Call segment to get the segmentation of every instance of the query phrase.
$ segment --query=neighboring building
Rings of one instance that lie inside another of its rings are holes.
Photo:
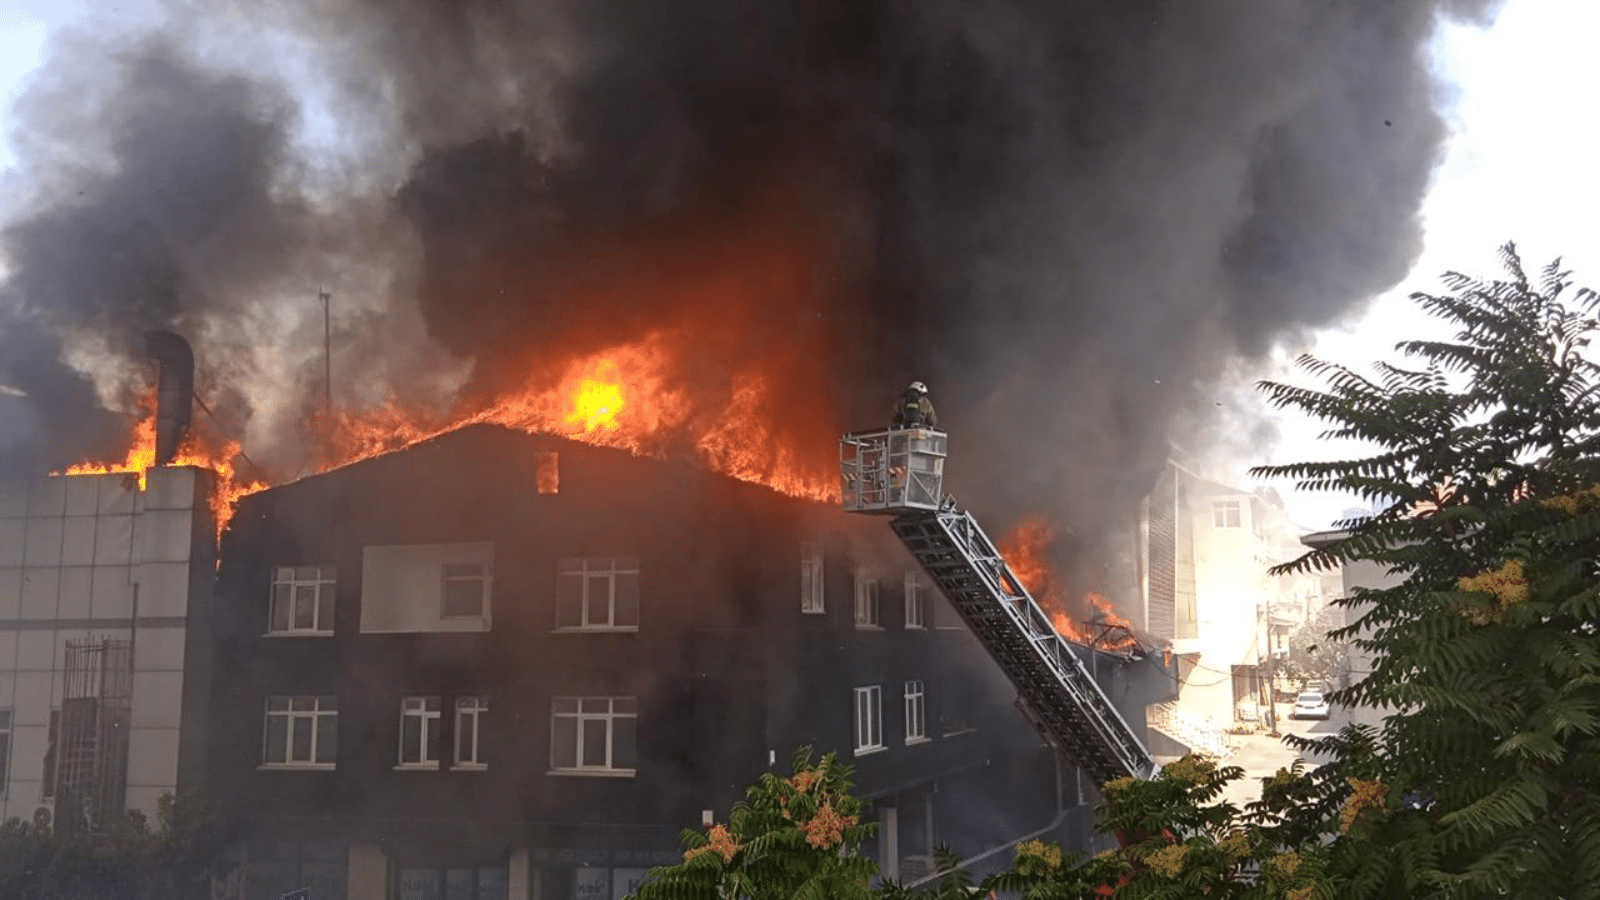
[[[1386,589],[1396,585],[1403,579],[1382,564],[1371,560],[1362,559],[1346,563],[1341,566],[1337,574],[1340,583],[1338,597],[1351,597],[1358,588],[1371,589]],[[1342,677],[1334,687],[1345,688],[1360,682],[1372,669],[1371,651],[1364,649],[1351,639],[1348,643]],[[1380,727],[1385,716],[1385,709],[1352,705],[1346,709],[1349,723]],[[1347,531],[1331,530],[1304,535],[1303,542],[1308,547],[1324,547],[1349,535]],[[1358,604],[1342,607],[1342,625],[1355,624],[1370,608],[1370,604]]]
[[[1140,528],[1141,574],[1145,628],[1153,637],[1170,639],[1182,682],[1176,707],[1161,718],[1165,725],[1176,712],[1196,729],[1216,735],[1236,721],[1261,718],[1272,664],[1287,654],[1289,635],[1308,621],[1329,601],[1328,580],[1316,574],[1269,576],[1268,569],[1303,554],[1299,529],[1289,521],[1279,498],[1273,490],[1243,491],[1203,478],[1175,463],[1169,463],[1145,504]]]
[[[1014,841],[1036,835],[1082,847],[1090,841],[1090,786],[1058,762],[1012,705],[1014,692],[941,597],[922,580],[886,525],[680,464],[634,458],[624,452],[481,426],[245,498],[226,537],[218,584],[213,662],[190,676],[211,679],[206,783],[222,827],[241,854],[245,900],[310,886],[317,900],[507,900],[621,897],[649,866],[678,861],[680,829],[722,820],[763,771],[787,773],[791,751],[808,743],[850,761],[880,829],[872,851],[887,876],[911,881],[927,873],[935,843],[1001,866]],[[1090,660],[1137,731],[1171,680],[1156,662],[1096,653]]]
[[[185,692],[184,665],[204,656],[204,624],[215,568],[215,524],[208,505],[211,473],[192,468],[152,469],[144,490],[135,475],[56,476],[0,483],[0,779],[0,818],[53,824],[58,829],[92,828],[108,814],[131,807],[153,820],[161,795],[174,792],[199,770],[206,679],[203,668],[193,669]]]

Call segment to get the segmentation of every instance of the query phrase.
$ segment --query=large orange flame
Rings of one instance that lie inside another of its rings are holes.
[[[1106,633],[1106,627],[1126,629],[1130,624],[1128,620],[1116,614],[1107,598],[1097,593],[1088,593],[1084,599],[1096,611],[1093,622],[1079,622],[1072,618],[1049,558],[1049,547],[1055,536],[1053,527],[1043,515],[1034,514],[1026,517],[997,544],[1007,565],[1050,618],[1058,634],[1066,639],[1107,649],[1121,649],[1134,643],[1127,633]]]

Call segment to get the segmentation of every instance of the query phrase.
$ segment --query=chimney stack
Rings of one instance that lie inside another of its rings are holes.
[[[187,433],[191,419],[193,400],[194,366],[192,350],[183,338],[171,332],[155,330],[145,333],[147,354],[160,363],[157,399],[154,466],[166,466],[174,460]]]

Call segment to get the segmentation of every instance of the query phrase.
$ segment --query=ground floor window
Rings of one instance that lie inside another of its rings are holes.
[[[394,896],[396,900],[508,900],[508,873],[505,865],[473,867],[399,867],[397,874]]]
[[[282,841],[254,844],[247,849],[244,884],[244,900],[275,900],[290,892],[308,888],[313,900],[346,900],[348,864],[344,847],[325,841]]]

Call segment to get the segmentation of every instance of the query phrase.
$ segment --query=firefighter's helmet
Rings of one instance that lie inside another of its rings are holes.
[[[908,389],[921,394],[928,394],[928,389],[925,383],[919,380],[911,383]]]

